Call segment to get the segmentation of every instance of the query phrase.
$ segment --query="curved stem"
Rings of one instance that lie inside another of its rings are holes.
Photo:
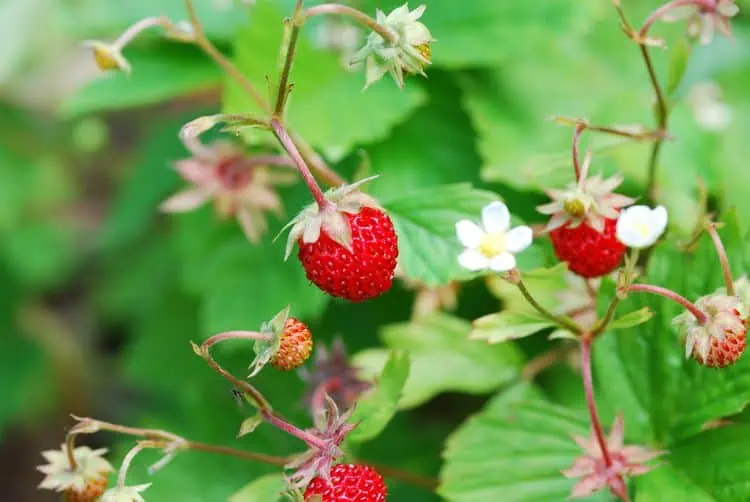
[[[611,456],[609,452],[597,411],[594,394],[591,364],[591,351],[592,339],[588,337],[584,337],[581,342],[581,360],[583,381],[587,405],[591,420],[592,427],[601,451],[606,466],[609,468],[612,464]]]
[[[385,40],[391,44],[397,43],[398,38],[397,34],[385,26],[379,24],[376,20],[360,11],[349,6],[337,4],[328,3],[322,4],[305,9],[297,19],[297,23],[301,26],[306,20],[312,17],[322,15],[339,15],[349,17],[377,33]]]
[[[718,257],[722,268],[724,280],[726,287],[727,293],[730,297],[736,295],[731,269],[725,247],[717,231],[715,223],[709,222],[706,226],[707,231],[712,240],[717,252]]]
[[[274,118],[270,123],[272,130],[279,141],[296,165],[299,172],[321,211],[330,206],[330,202],[325,196],[291,138],[287,131],[278,119]]]
[[[580,137],[582,133],[586,128],[586,124],[580,122],[575,125],[572,143],[572,158],[575,175],[575,179],[577,183],[581,181],[581,168],[579,158],[579,147]]]
[[[674,0],[660,7],[651,13],[639,31],[639,35],[641,39],[645,39],[649,30],[654,23],[664,17],[669,11],[681,6],[689,5],[693,5],[697,7],[701,7],[710,9],[714,8],[710,0],[705,1],[703,0]]]
[[[529,303],[533,307],[544,317],[558,325],[574,333],[581,334],[581,328],[573,321],[562,316],[557,316],[546,309],[539,304],[526,287],[522,280],[519,279],[516,285],[524,297]]]
[[[78,433],[72,431],[67,434],[66,439],[66,451],[70,468],[73,471],[77,470],[78,466],[77,462],[74,455],[75,447],[75,438]]]
[[[211,368],[231,383],[250,398],[261,413],[270,412],[272,409],[270,404],[260,392],[256,388],[246,381],[239,379],[219,365],[210,354],[210,345],[206,347],[201,346],[196,351],[206,362]]]
[[[172,25],[168,18],[162,16],[160,17],[148,17],[138,21],[129,27],[113,42],[112,46],[118,49],[122,49],[123,48],[142,32],[152,27],[161,27],[168,30]]]
[[[197,16],[192,0],[184,0],[189,19],[194,31],[195,43],[212,59],[252,97],[261,109],[269,113],[272,111],[270,106],[262,95],[248,78],[227,58],[211,43],[205,35],[201,24]]]
[[[348,183],[345,179],[327,165],[320,155],[318,155],[308,143],[300,136],[291,132],[291,136],[295,145],[298,149],[305,163],[311,167],[328,186],[337,187]]]
[[[273,339],[272,335],[258,332],[248,331],[230,331],[217,334],[212,336],[202,343],[202,348],[207,350],[214,345],[226,340],[235,339],[270,341]]]
[[[152,446],[147,443],[143,442],[139,442],[132,448],[128,451],[123,460],[120,469],[117,480],[117,488],[121,489],[125,487],[125,483],[128,470],[132,461],[137,454],[144,449]]]
[[[697,320],[701,325],[705,325],[708,320],[708,316],[693,303],[688,300],[684,297],[668,289],[657,286],[646,284],[634,284],[627,287],[625,291],[632,292],[646,292],[662,296],[678,303],[689,311]]]

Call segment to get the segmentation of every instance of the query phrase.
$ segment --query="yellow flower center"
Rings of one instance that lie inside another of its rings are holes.
[[[478,247],[479,252],[484,256],[489,259],[496,257],[505,252],[506,248],[506,233],[486,233],[483,237]]]
[[[650,234],[651,233],[650,228],[648,224],[644,222],[638,222],[633,225],[633,229],[643,238],[647,238]]]

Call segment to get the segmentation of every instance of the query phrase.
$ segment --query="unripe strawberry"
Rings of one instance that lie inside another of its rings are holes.
[[[352,185],[346,185],[330,191],[326,195],[326,203],[321,207],[316,203],[307,207],[290,222],[291,230],[287,241],[286,256],[290,255],[295,244],[299,245],[298,257],[309,280],[328,294],[357,302],[376,297],[390,289],[395,271],[398,255],[397,236],[391,219],[373,198],[359,191],[359,187],[370,179],[364,179]]]
[[[305,501],[314,495],[322,495],[322,502],[385,502],[387,494],[387,488],[382,477],[374,468],[365,465],[349,464],[338,464],[332,468],[329,482],[324,481],[321,477],[317,477],[310,482],[304,494]]]
[[[583,223],[573,228],[565,226],[552,230],[549,234],[557,257],[568,264],[569,269],[580,276],[587,278],[601,277],[610,273],[619,266],[627,248],[616,238],[616,226],[617,220],[604,218],[604,231],[599,232]]]
[[[305,324],[295,318],[289,317],[285,322],[278,350],[268,362],[275,368],[282,371],[290,371],[299,367],[308,359],[312,351],[313,343],[311,332]]]
[[[686,357],[692,357],[701,365],[714,368],[722,368],[734,364],[742,355],[746,347],[746,336],[747,328],[746,321],[741,314],[742,302],[736,297],[719,294],[714,294],[697,299],[695,306],[706,315],[706,322],[702,325],[695,316],[689,312],[684,313],[674,319],[673,323],[681,329],[685,339]]]
[[[300,238],[298,255],[308,278],[321,289],[331,295],[357,302],[376,297],[389,290],[391,286],[398,257],[397,238],[391,219],[381,210],[370,207],[362,207],[357,214],[344,213],[351,231],[351,240],[350,251],[335,241],[323,230],[316,242],[306,243]]]
[[[105,477],[95,479],[88,479],[82,490],[78,491],[73,488],[71,488],[65,491],[63,497],[63,502],[97,502],[106,490],[108,485],[108,479]]]
[[[115,470],[104,457],[107,451],[106,449],[93,450],[86,446],[76,447],[73,452],[76,467],[72,468],[67,447],[64,443],[59,450],[52,450],[41,452],[48,463],[36,468],[46,476],[38,487],[63,492],[62,501],[67,502],[97,502],[106,490],[108,481],[107,474]]]

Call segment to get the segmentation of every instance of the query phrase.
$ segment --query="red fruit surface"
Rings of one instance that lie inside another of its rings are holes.
[[[694,358],[698,363],[708,367],[717,368],[723,368],[733,364],[741,357],[746,347],[746,330],[739,332],[725,331],[725,336],[723,340],[712,337],[710,350],[705,360],[701,356],[695,346],[692,354]],[[740,313],[735,310],[735,314],[740,318]]]
[[[326,483],[322,478],[317,477],[312,480],[303,495],[306,501],[313,495],[322,495],[322,502],[386,502],[387,488],[382,477],[374,468],[365,465],[349,464],[337,464],[331,471],[330,483]]]
[[[573,229],[566,226],[555,229],[549,233],[556,254],[560,260],[567,263],[570,270],[582,277],[589,278],[604,276],[616,269],[621,262],[626,248],[616,237],[616,219],[605,219],[605,226],[604,231],[600,233],[583,223]]]
[[[312,335],[308,327],[303,323],[295,318],[290,317],[286,319],[282,336],[281,336],[279,349],[275,355],[270,359],[269,363],[275,368],[282,371],[289,371],[297,368],[303,364],[309,357],[312,351],[313,344]]]
[[[331,239],[325,232],[321,232],[320,238],[315,243],[304,243],[300,238],[298,256],[309,280],[328,294],[357,302],[376,297],[390,289],[398,257],[397,237],[391,220],[383,211],[370,207],[363,207],[357,214],[344,213],[350,225],[352,239],[351,244],[351,252]]]
[[[87,482],[82,491],[78,491],[71,489],[65,491],[62,498],[63,502],[96,502],[104,493],[108,485],[108,477],[103,477],[98,479],[90,480]]]

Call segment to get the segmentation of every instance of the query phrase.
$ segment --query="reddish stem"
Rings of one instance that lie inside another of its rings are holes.
[[[707,323],[708,319],[707,315],[696,306],[696,305],[677,293],[668,289],[662,287],[646,284],[634,284],[627,287],[626,291],[631,292],[646,292],[662,296],[672,300],[678,303],[691,312],[697,320],[699,324],[704,325]]]
[[[707,231],[713,242],[716,249],[717,253],[722,269],[727,292],[728,295],[732,296],[736,295],[731,269],[725,247],[717,231],[715,223],[708,223],[706,226]]]
[[[579,147],[580,137],[582,133],[586,128],[586,124],[580,122],[576,124],[573,135],[572,146],[572,157],[573,165],[575,173],[575,178],[576,182],[580,182],[581,178],[581,168],[579,160]]]
[[[591,351],[592,339],[588,337],[582,337],[581,346],[581,360],[583,380],[585,395],[593,429],[603,457],[605,464],[608,468],[612,466],[611,456],[609,452],[597,411],[594,394],[591,364]]]
[[[294,162],[303,179],[321,211],[328,207],[331,204],[325,196],[293,141],[284,127],[275,117],[270,123],[272,129],[278,140]]]
[[[651,13],[639,31],[639,35],[642,39],[646,37],[648,31],[653,24],[655,22],[664,17],[669,11],[682,6],[693,5],[704,10],[712,10],[716,9],[712,0],[674,0],[663,5]]]
[[[251,331],[228,331],[230,332],[225,332],[214,335],[209,338],[202,343],[202,347],[206,349],[206,350],[218,343],[226,340],[235,339],[272,341],[272,335]]]
[[[319,438],[310,433],[299,428],[288,422],[274,413],[269,411],[261,411],[262,415],[265,421],[285,432],[300,439],[310,446],[324,451],[327,447],[327,444]]]

